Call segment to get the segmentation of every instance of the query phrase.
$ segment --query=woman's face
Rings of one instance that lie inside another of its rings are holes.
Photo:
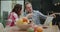
[[[18,10],[18,14],[21,15],[22,8],[21,11],[19,8]]]

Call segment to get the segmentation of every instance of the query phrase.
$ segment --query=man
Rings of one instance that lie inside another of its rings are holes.
[[[26,13],[25,11],[24,16],[26,16],[30,19],[32,19],[34,23],[38,25],[39,23],[40,25],[40,19],[43,18],[41,19],[46,19],[47,17],[47,16],[42,14],[41,12],[33,10],[31,3],[27,2],[25,4]]]

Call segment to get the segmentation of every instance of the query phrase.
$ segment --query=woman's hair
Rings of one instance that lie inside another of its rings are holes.
[[[15,12],[19,17],[19,12],[21,12],[22,8],[22,5],[20,4],[16,4],[13,9],[12,12]],[[19,10],[19,9],[20,9],[21,10]]]

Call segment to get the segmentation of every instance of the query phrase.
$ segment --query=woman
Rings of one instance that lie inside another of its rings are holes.
[[[15,25],[15,21],[18,19],[21,14],[22,9],[22,5],[18,4],[16,4],[12,10],[12,11],[8,16],[7,26],[14,26]]]

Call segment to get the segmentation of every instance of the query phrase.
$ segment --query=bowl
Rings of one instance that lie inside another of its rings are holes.
[[[21,30],[26,30],[31,26],[28,24],[20,24],[15,26],[19,27]]]

